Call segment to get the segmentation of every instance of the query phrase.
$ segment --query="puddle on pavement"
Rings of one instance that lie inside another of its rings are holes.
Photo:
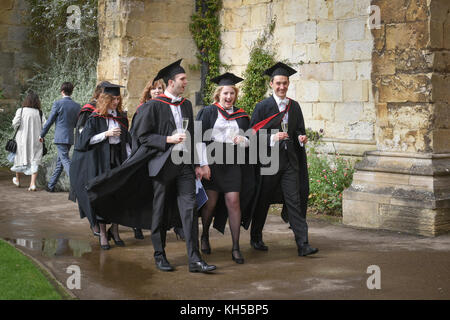
[[[40,251],[43,255],[48,257],[65,256],[82,257],[83,254],[92,252],[92,249],[88,241],[69,239],[44,239],[40,240],[32,239],[13,239],[5,238],[4,240],[16,245],[35,251]]]

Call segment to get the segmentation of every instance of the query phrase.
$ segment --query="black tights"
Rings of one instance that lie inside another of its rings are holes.
[[[240,205],[239,192],[228,192],[224,194],[226,207],[227,207],[229,219],[229,224],[231,232],[232,239],[233,249],[239,249],[240,226],[241,224],[241,214]],[[219,194],[217,191],[210,190],[206,190],[208,200],[204,206],[201,210],[202,224],[203,226],[202,237],[209,237],[209,228],[211,224],[213,216],[213,213],[217,203]]]

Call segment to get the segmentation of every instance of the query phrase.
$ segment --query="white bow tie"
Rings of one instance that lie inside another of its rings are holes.
[[[279,105],[287,105],[288,101],[287,99],[283,99],[285,100],[280,100]]]
[[[182,100],[182,98],[181,97],[177,97],[172,99],[172,103],[178,102]]]

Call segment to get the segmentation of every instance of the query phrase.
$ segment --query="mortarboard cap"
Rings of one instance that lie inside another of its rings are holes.
[[[242,81],[243,81],[243,79],[239,77],[238,77],[232,73],[227,72],[223,74],[216,77],[210,80],[220,86],[229,86],[234,85]]]
[[[179,60],[167,66],[160,70],[156,76],[153,81],[156,81],[162,78],[165,82],[167,84],[169,79],[180,73],[185,73],[185,72],[184,68],[180,66],[182,59],[179,59]]]
[[[271,78],[277,75],[281,75],[289,77],[290,76],[296,73],[297,71],[285,64],[281,62],[279,62],[264,71],[264,74],[270,76]]]
[[[120,96],[120,88],[124,88],[124,86],[113,84],[107,81],[104,81],[99,84],[103,87],[103,92],[106,93],[110,94],[113,96]]]

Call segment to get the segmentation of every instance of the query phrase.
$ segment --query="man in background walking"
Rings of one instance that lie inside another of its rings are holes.
[[[64,169],[68,177],[69,175],[70,162],[69,153],[70,149],[74,142],[74,130],[80,110],[80,105],[72,100],[71,97],[74,87],[72,83],[68,82],[64,82],[61,86],[60,90],[62,97],[62,99],[55,101],[53,104],[50,115],[43,128],[40,135],[41,143],[48,132],[51,126],[55,123],[54,143],[57,149],[57,161],[55,169],[51,177],[46,190],[53,193],[55,186],[63,170]]]

